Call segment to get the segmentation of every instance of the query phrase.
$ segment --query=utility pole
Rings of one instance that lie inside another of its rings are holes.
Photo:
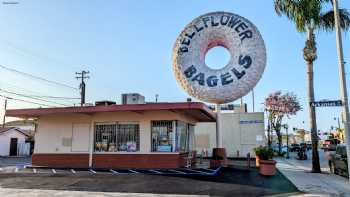
[[[350,162],[350,143],[349,122],[349,111],[347,94],[347,90],[345,72],[343,54],[342,43],[342,39],[340,25],[340,20],[339,13],[338,4],[337,0],[333,0],[333,5],[335,22],[336,36],[336,41],[338,56],[339,75],[340,83],[340,88],[343,112],[344,114],[344,128],[345,140],[347,152],[347,161],[348,165]],[[348,172],[350,172],[350,166],[349,164],[348,166]],[[350,177],[349,175],[349,179],[350,181]]]
[[[4,106],[4,113],[3,117],[2,128],[6,127],[5,126],[6,113],[7,105],[7,100],[5,97]]]
[[[80,72],[76,72],[77,77],[75,78],[77,79],[81,79],[80,90],[81,90],[80,94],[81,92],[81,105],[82,107],[85,103],[85,95],[86,85],[84,80],[86,79],[90,79],[88,78],[90,77],[85,75],[89,74],[89,71],[82,70],[84,71]]]

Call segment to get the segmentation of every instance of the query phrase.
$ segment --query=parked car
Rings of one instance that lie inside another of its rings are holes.
[[[292,146],[289,148],[290,153],[291,152],[298,152],[300,149],[300,145],[295,143],[290,145]]]
[[[307,143],[306,146],[307,146],[307,150],[311,150],[312,148],[312,143]]]
[[[328,151],[335,151],[337,146],[340,142],[338,139],[327,139],[329,140],[325,140],[323,144],[322,148],[325,152]]]
[[[306,149],[304,150],[309,150],[306,143],[300,143],[300,148],[302,148],[302,147]]]
[[[331,173],[337,174],[342,176],[349,177],[348,169],[347,156],[346,147],[344,144],[340,144],[336,146],[336,150],[334,154],[330,154],[328,158],[329,160],[329,165]]]

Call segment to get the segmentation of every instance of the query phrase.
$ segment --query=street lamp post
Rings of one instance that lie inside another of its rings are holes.
[[[286,159],[287,159],[291,158],[289,156],[289,137],[288,130],[288,126],[289,125],[285,124],[282,126],[286,129],[287,141],[287,148]]]
[[[347,153],[347,161],[348,165],[350,162],[350,143],[349,122],[349,111],[347,93],[346,81],[344,63],[343,56],[342,41],[340,25],[340,21],[338,9],[338,4],[337,0],[333,0],[333,5],[335,22],[336,36],[336,41],[338,56],[339,73],[340,83],[340,88],[343,112],[344,122],[344,130]],[[350,166],[349,164],[348,166],[348,172],[350,172]],[[350,180],[350,175],[349,178]]]

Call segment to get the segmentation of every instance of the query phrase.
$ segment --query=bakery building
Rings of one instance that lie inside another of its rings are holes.
[[[6,116],[27,119],[36,119],[37,125],[35,136],[35,146],[32,158],[32,165],[37,166],[60,167],[89,168],[176,168],[185,167],[195,151],[194,126],[200,122],[216,122],[216,115],[204,103],[196,102],[162,103],[120,104],[104,101],[91,106],[50,108],[18,109],[6,110]]]

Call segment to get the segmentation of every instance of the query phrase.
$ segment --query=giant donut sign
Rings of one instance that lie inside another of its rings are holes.
[[[177,80],[183,89],[190,95],[200,100],[207,102],[220,104],[233,101],[249,93],[262,76],[266,63],[266,51],[264,42],[257,28],[248,20],[236,14],[225,12],[213,12],[195,18],[191,23],[186,26],[177,39],[173,51],[173,69]],[[205,63],[205,56],[209,49],[216,46],[221,46],[226,48],[230,52],[231,57],[228,64],[221,69],[215,69],[208,67]]]

